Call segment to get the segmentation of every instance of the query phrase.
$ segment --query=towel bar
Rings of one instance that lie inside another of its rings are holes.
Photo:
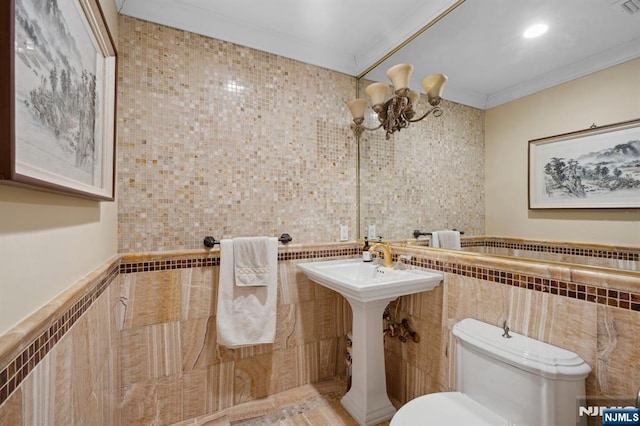
[[[216,240],[215,237],[211,236],[206,236],[203,241],[204,246],[209,249],[213,248],[215,245],[219,245],[220,244],[220,240]],[[287,244],[293,240],[291,236],[287,233],[283,233],[278,239],[280,243]]]
[[[432,232],[422,232],[416,229],[416,230],[413,231],[413,235],[416,239],[420,237],[418,236],[428,236],[432,235]],[[463,231],[459,231],[461,235],[465,233]],[[456,229],[452,229],[453,231],[457,231]]]

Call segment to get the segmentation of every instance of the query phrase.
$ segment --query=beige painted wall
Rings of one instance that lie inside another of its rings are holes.
[[[540,92],[486,111],[485,120],[485,147],[486,235],[625,245],[640,245],[640,209],[600,210],[529,210],[527,201],[528,145],[529,140],[585,129],[594,124],[603,125],[640,118],[640,86],[637,79],[640,74],[640,58]]]
[[[0,336],[64,290],[115,254],[117,250],[117,210],[114,202],[96,202],[31,190],[0,185]],[[117,15],[114,0],[100,0],[114,39],[117,39]]]

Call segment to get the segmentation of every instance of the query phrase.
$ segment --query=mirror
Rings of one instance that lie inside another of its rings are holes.
[[[576,64],[583,65],[593,72],[599,65],[587,64],[584,58],[600,59],[596,53],[612,48],[605,45],[603,39],[617,47],[640,39],[640,27],[635,16],[629,20],[624,11],[611,11],[623,2],[595,0],[567,0],[562,2],[525,0],[507,3],[495,0],[463,1],[447,14],[359,79],[358,84],[359,97],[364,97],[365,87],[372,82],[389,82],[385,75],[387,68],[398,63],[413,63],[416,67],[409,87],[420,92],[420,82],[427,74],[442,73],[448,75],[449,81],[444,89],[442,117],[429,117],[394,134],[386,141],[384,131],[364,132],[359,138],[359,238],[381,236],[386,240],[411,240],[415,229],[425,232],[454,228],[465,232],[465,236],[485,235],[485,175],[484,116],[487,109],[538,91],[585,74],[575,71]],[[556,22],[561,28],[564,39],[538,47],[532,60],[523,56],[520,28],[508,28],[516,16],[529,19],[551,9],[555,10],[553,17],[564,14],[566,22]],[[377,119],[370,107],[366,109],[365,126],[376,127]],[[425,110],[426,96],[422,94],[417,111],[418,117]],[[578,24],[575,30],[566,16]],[[616,34],[611,34],[611,28],[616,28]],[[581,50],[583,45],[592,50]]]
[[[441,229],[459,229],[470,235],[481,235],[484,230],[484,150],[483,111],[443,100],[444,114],[439,118],[428,118],[392,135],[390,139],[386,141],[384,131],[363,133],[360,137],[359,166],[360,191],[360,236],[381,237],[393,240],[414,238],[412,234],[416,228],[425,232]],[[426,95],[420,100],[426,104]]]

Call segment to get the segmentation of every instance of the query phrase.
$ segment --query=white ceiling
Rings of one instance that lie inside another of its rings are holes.
[[[467,0],[367,75],[369,80],[386,81],[385,70],[396,63],[409,62],[416,66],[410,87],[420,91],[420,80],[428,74],[442,72],[450,78],[442,97],[478,108],[489,108],[640,56],[640,13],[630,14],[624,10],[623,4],[640,7],[640,0]],[[249,0],[115,0],[120,13],[265,51],[348,74],[358,76],[408,38],[459,1],[451,0]],[[522,36],[525,27],[542,20],[550,26],[548,33],[536,39],[526,40]]]

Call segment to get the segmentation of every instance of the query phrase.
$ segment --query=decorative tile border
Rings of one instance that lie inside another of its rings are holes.
[[[120,273],[126,274],[127,273],[148,272],[179,269],[190,268],[214,266],[220,266],[219,250],[205,257],[142,261],[135,261],[129,262],[125,260],[120,264]],[[355,247],[350,248],[326,249],[304,249],[288,251],[280,251],[278,254],[278,261],[282,261],[308,259],[330,257],[340,257],[358,255],[361,251]]]
[[[121,274],[158,271],[180,269],[215,266],[219,266],[219,256],[214,257],[194,258],[146,261],[121,263],[119,270]]]
[[[578,247],[570,245],[557,245],[541,243],[525,242],[514,242],[489,237],[466,240],[462,239],[461,244],[462,248],[473,247],[486,247],[501,248],[539,252],[590,257],[609,259],[631,261],[640,261],[640,250],[622,250],[624,249],[610,250]]]
[[[311,259],[329,257],[340,257],[360,255],[361,249],[357,247],[349,247],[347,248],[319,249],[305,249],[297,251],[284,251],[279,253],[278,260],[283,261],[294,260]]]
[[[640,293],[635,293],[604,288],[590,285],[578,284],[573,282],[543,278],[522,273],[515,273],[508,271],[430,259],[412,257],[407,263],[417,267],[439,271],[498,283],[552,294],[604,305],[636,311],[640,311]]]

